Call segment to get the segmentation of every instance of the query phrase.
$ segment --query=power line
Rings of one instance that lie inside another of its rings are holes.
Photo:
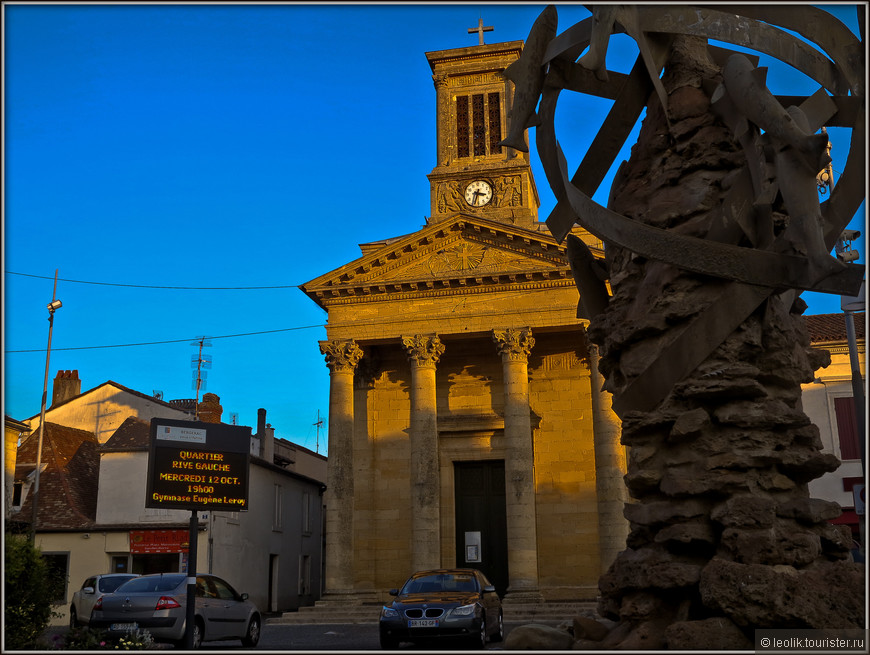
[[[238,287],[210,287],[176,286],[142,285],[131,284],[89,281],[58,278],[59,281],[81,284],[135,288],[179,290],[257,290],[280,289],[299,288],[301,285],[254,286]],[[15,275],[34,278],[45,279],[54,279],[53,277],[7,271],[4,272],[8,275]]]
[[[72,347],[58,348],[52,348],[53,351],[63,351],[127,347],[157,345],[185,342],[191,342],[191,338],[179,339],[159,341],[93,346]],[[208,337],[210,339],[220,339],[259,335],[315,328],[326,327],[322,324],[287,328],[256,332],[243,333]],[[27,350],[7,350],[4,354],[23,353],[44,352],[44,349],[31,349]]]

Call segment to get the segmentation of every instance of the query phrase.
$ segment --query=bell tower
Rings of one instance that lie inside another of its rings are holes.
[[[480,43],[476,46],[426,53],[436,90],[437,164],[429,175],[431,206],[430,224],[440,222],[460,212],[532,229],[536,228],[539,200],[527,154],[498,144],[508,132],[507,112],[511,105],[513,84],[503,76],[503,71],[521,56],[523,41],[483,44],[483,32],[493,30],[484,26],[481,19],[478,27],[467,30],[478,33]]]

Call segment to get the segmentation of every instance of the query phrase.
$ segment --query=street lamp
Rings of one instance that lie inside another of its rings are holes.
[[[41,405],[39,433],[37,447],[36,469],[34,475],[32,503],[32,516],[30,530],[30,541],[35,544],[35,535],[37,518],[42,446],[44,433],[48,381],[49,377],[51,344],[52,338],[54,312],[62,306],[61,300],[56,299],[56,289],[58,270],[56,270],[54,281],[53,295],[52,300],[47,306],[49,313],[49,327],[44,383]]]

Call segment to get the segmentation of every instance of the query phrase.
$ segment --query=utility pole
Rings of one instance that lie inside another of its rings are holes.
[[[56,269],[54,281],[52,300],[47,306],[49,313],[49,328],[45,370],[44,385],[41,403],[39,434],[37,443],[36,466],[34,474],[32,505],[32,517],[29,535],[31,543],[35,543],[35,535],[38,511],[38,502],[41,465],[41,456],[43,444],[47,398],[47,390],[50,366],[50,357],[53,327],[54,312],[62,306],[61,301],[56,296],[58,269]]]

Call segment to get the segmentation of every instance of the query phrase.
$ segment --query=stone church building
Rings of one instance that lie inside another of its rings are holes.
[[[507,602],[589,599],[597,596],[597,579],[624,545],[628,527],[622,515],[625,453],[619,442],[620,427],[597,371],[597,357],[585,340],[584,321],[577,317],[578,294],[565,253],[537,217],[538,197],[527,154],[497,144],[506,137],[513,85],[501,74],[522,53],[522,40],[427,53],[436,91],[437,163],[429,175],[432,202],[426,226],[414,233],[361,245],[361,257],[302,285],[305,293],[328,312],[327,341],[320,342],[330,374],[325,601],[381,602],[416,569],[471,566],[483,570]],[[579,229],[576,233],[602,258],[601,243]]]

